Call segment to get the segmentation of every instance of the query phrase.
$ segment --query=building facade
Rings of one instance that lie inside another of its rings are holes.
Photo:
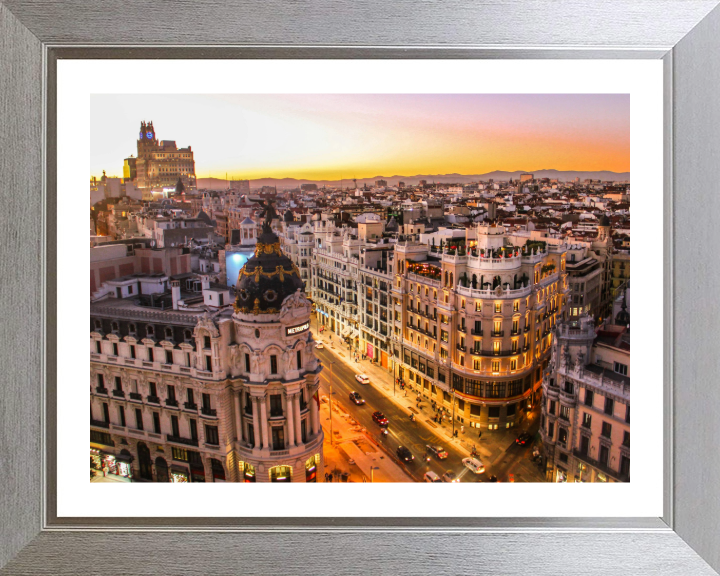
[[[320,366],[314,354],[314,344],[309,328],[311,306],[304,294],[298,271],[283,253],[266,220],[254,254],[240,271],[234,306],[228,288],[220,289],[203,280],[201,299],[181,280],[164,277],[153,283],[149,279],[131,289],[123,285],[121,292],[110,292],[105,300],[91,304],[91,423],[91,466],[110,464],[112,472],[144,481],[314,482],[323,471],[323,435],[319,419],[318,391]]]
[[[137,157],[133,162],[126,162],[127,177],[135,176],[138,188],[143,189],[162,187],[174,187],[180,179],[188,191],[196,188],[196,182],[194,156],[191,147],[183,148],[178,148],[175,141],[159,141],[152,122],[141,122],[140,131],[137,143]]]
[[[630,347],[629,332],[625,326],[605,325],[596,331],[593,319],[586,314],[577,319],[558,326],[553,359],[543,380],[543,398],[541,426],[547,481],[558,482],[630,482]]]

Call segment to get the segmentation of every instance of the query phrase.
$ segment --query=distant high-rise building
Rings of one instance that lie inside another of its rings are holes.
[[[240,192],[246,193],[250,193],[250,184],[249,180],[229,180],[228,183],[230,189]]]
[[[196,182],[194,158],[191,147],[183,148],[177,148],[176,142],[168,140],[158,141],[152,122],[147,123],[143,121],[140,127],[140,132],[137,144],[137,156],[134,160],[135,170],[135,178],[132,177],[132,158],[125,159],[128,172],[128,178],[135,181],[138,188],[143,189],[149,189],[157,187],[174,187],[180,178],[187,191],[196,188]]]
[[[317,184],[311,183],[306,183],[301,185],[301,190],[304,191],[314,191],[318,189],[318,188]]]
[[[524,182],[533,180],[534,179],[534,175],[530,173],[525,173],[520,175],[520,182]]]
[[[378,187],[383,187],[387,186],[387,181],[385,180],[376,180],[375,182],[375,186]]]

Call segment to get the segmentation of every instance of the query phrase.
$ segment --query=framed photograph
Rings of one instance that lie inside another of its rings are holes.
[[[702,251],[718,242],[712,220],[718,147],[720,16],[717,0],[645,4],[521,3],[342,5],[334,10],[242,1],[168,8],[161,5],[0,0],[0,179],[7,209],[2,213],[3,325],[0,467],[6,483],[0,499],[0,571],[4,574],[171,573],[461,573],[718,574],[718,476],[715,368],[713,290],[720,278]],[[630,464],[630,317],[634,336],[634,458]],[[630,198],[634,209],[635,306],[630,307]],[[86,250],[88,176],[90,192],[90,260]]]

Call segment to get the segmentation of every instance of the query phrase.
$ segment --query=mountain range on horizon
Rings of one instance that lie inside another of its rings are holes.
[[[505,181],[519,178],[521,174],[530,173],[536,178],[549,178],[567,182],[576,178],[609,181],[630,181],[630,172],[596,171],[561,171],[553,169],[541,169],[543,170],[494,171],[482,174],[434,174],[407,176],[400,175],[386,176],[378,176],[356,179],[359,188],[365,184],[374,185],[376,180],[386,180],[389,186],[393,186],[402,181],[407,185],[416,185],[422,180],[446,184],[464,184],[492,179],[499,181]],[[311,183],[319,186],[338,187],[349,187],[354,186],[352,177],[339,180],[302,179],[290,178],[261,178],[249,180],[251,188],[259,188],[263,186],[275,186],[279,190],[296,188],[303,184]],[[211,177],[209,178],[197,178],[197,189],[223,190],[228,187],[228,180]]]

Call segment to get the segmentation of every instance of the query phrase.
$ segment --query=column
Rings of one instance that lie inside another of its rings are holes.
[[[236,421],[236,430],[237,440],[240,442],[242,439],[242,424],[243,426],[242,417],[243,419],[241,396],[242,392],[238,392],[240,393],[235,394],[236,416],[235,423]]]
[[[299,446],[302,442],[301,424],[300,403],[300,393],[296,393],[293,398],[293,403],[295,414],[295,432],[296,442]]]
[[[313,435],[317,435],[319,432],[319,419],[318,406],[316,401],[314,397],[310,397],[310,406],[311,426]]]
[[[268,440],[268,423],[266,401],[265,397],[260,397],[261,422],[261,426],[262,448],[270,448],[270,444]]]
[[[288,444],[289,447],[294,447],[296,444],[295,439],[294,416],[294,411],[293,409],[295,396],[290,394],[286,394],[286,404],[287,422]]]
[[[258,398],[254,396],[251,396],[253,416],[254,438],[254,443],[256,448],[262,448],[261,430],[259,409],[258,402]]]

